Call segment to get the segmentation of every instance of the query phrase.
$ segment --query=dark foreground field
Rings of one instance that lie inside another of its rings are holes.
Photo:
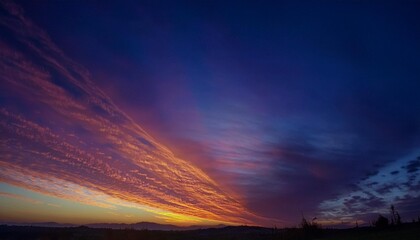
[[[111,240],[115,239],[130,240],[138,239],[139,240],[241,240],[255,240],[259,239],[286,240],[312,239],[339,240],[420,240],[420,224],[404,224],[400,226],[382,229],[369,227],[363,228],[341,229],[325,229],[314,232],[305,231],[301,229],[274,229],[255,227],[228,227],[217,229],[209,229],[185,231],[166,231],[132,230],[98,229],[83,227],[57,228],[18,226],[8,226],[4,225],[0,226],[0,240],[30,239],[51,240]]]

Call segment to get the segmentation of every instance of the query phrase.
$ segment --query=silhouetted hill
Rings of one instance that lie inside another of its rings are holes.
[[[407,223],[399,226],[384,228],[365,227],[361,228],[341,229],[323,229],[322,234],[317,236],[313,235],[301,228],[274,229],[270,228],[241,226],[231,226],[220,228],[203,229],[199,230],[175,231],[145,230],[92,228],[86,226],[72,227],[45,227],[23,226],[12,226],[0,225],[0,239],[14,240],[23,239],[27,240],[36,239],[51,240],[55,239],[66,240],[80,240],[84,239],[95,240],[133,239],[150,240],[186,240],[190,239],[199,240],[296,240],[312,240],[316,239],[321,240],[357,240],[361,239],[378,240],[418,240],[420,235],[420,223]],[[151,223],[138,223],[143,226]],[[56,223],[49,223],[56,226]]]
[[[116,239],[131,239],[152,240],[156,239],[177,240],[185,240],[190,239],[201,240],[211,240],[216,239],[220,240],[229,239],[239,239],[243,240],[252,239],[268,239],[274,233],[272,229],[259,227],[233,226],[218,228],[206,228],[206,229],[165,231],[161,230],[148,230],[120,229],[102,228],[103,225],[97,224],[94,228],[86,226],[70,227],[57,227],[57,224],[53,224],[55,227],[24,226],[14,226],[0,225],[0,239],[6,239],[10,240],[19,239],[23,239],[27,240],[32,239],[70,239],[74,240],[81,239],[100,240],[105,239],[109,240]],[[155,227],[160,224],[140,223],[135,224],[125,224],[128,225]],[[104,224],[109,227],[120,227],[126,225],[114,224]],[[167,226],[163,226],[164,229],[172,226],[172,225]]]
[[[177,230],[175,231],[186,230],[204,229],[209,228],[218,228],[225,227],[225,225],[209,226],[191,225],[193,226],[179,226],[168,224],[161,224],[150,222],[140,222],[138,223],[129,224],[107,223],[100,223],[88,224],[84,225],[93,228],[103,228],[120,229],[124,229],[145,230],[143,229],[150,230],[160,230],[162,231]]]
[[[0,222],[1,225],[18,226],[23,226],[42,227],[50,227],[52,228],[57,227],[61,228],[66,227],[75,227],[79,226],[79,225],[67,223],[48,222],[41,222],[27,223],[9,222]]]
[[[121,223],[100,223],[84,224],[82,225],[91,228],[121,229],[146,230],[174,231],[194,230],[198,229],[217,228],[222,228],[227,226],[225,225],[212,225],[208,226],[202,225],[182,226],[178,226],[169,224],[161,224],[150,222],[140,222],[136,223],[129,224]],[[49,227],[53,228],[58,227],[77,227],[81,225],[65,223],[49,222],[27,223],[5,222],[1,223],[2,224],[12,226],[22,226],[45,227]]]

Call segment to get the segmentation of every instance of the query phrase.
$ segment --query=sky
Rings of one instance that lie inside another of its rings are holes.
[[[64,1],[39,0],[35,1],[0,1],[0,222],[40,222],[53,221],[65,223],[123,222],[128,223],[147,221],[185,225],[239,224],[270,226],[296,226],[303,216],[329,226],[368,224],[379,214],[389,214],[389,206],[393,203],[405,222],[420,216],[420,34],[419,3],[414,1],[322,1],[316,2],[284,1]]]

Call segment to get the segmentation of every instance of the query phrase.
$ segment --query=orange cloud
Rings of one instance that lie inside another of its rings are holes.
[[[44,32],[27,19],[15,4],[5,2],[2,7],[8,11],[8,15],[0,20],[0,25],[8,31],[27,51],[17,50],[12,43],[0,39],[0,65],[1,87],[8,90],[8,97],[0,109],[0,152],[0,177],[1,181],[21,186],[36,191],[82,202],[91,201],[88,194],[103,193],[114,198],[179,214],[212,220],[236,223],[252,223],[257,217],[245,209],[242,203],[222,190],[219,185],[204,172],[187,161],[176,157],[172,152],[148,134],[126,114],[117,107],[108,96],[93,84],[90,73],[65,56]],[[112,207],[107,201],[93,200],[96,205]],[[76,186],[87,188],[90,192],[81,191]]]

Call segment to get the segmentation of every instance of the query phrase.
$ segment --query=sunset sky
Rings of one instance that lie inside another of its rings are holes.
[[[306,2],[209,0],[189,1],[104,1],[88,0],[54,1],[50,0],[6,1],[0,0],[0,222],[127,223],[146,221],[182,225],[241,224],[269,226],[295,226],[303,215],[326,225],[368,224],[379,213],[388,214],[390,205],[394,204],[405,222],[420,215],[420,3],[415,1],[316,1]]]

